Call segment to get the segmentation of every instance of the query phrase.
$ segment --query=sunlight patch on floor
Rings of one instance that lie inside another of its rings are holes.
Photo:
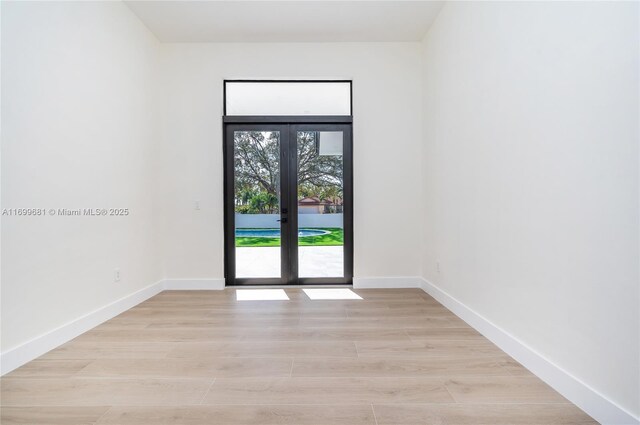
[[[319,288],[315,289],[303,289],[306,295],[312,300],[345,300],[343,299],[352,300],[362,300],[362,297],[361,297],[350,289],[340,288]]]

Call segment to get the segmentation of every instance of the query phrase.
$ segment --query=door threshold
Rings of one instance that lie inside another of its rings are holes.
[[[289,289],[312,288],[310,287],[317,288],[319,287],[324,288],[349,288],[353,289],[353,284],[306,284],[304,285],[226,285],[224,289]]]

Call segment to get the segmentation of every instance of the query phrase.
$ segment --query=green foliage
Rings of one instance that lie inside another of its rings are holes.
[[[315,236],[299,237],[299,246],[340,246],[344,244],[344,233],[342,228],[313,228],[319,230],[327,231],[330,233],[323,235]],[[280,246],[280,238],[250,237],[236,237],[236,247],[271,247]]]
[[[255,214],[255,212],[253,212],[251,206],[249,205],[236,205],[235,208],[235,212],[241,214],[251,214],[251,213]]]
[[[247,213],[252,214],[273,214],[278,212],[278,206],[279,202],[277,197],[271,193],[263,192],[259,192],[253,196],[249,200],[249,207]]]

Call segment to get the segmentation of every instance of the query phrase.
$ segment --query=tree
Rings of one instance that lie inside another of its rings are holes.
[[[280,141],[278,132],[254,132],[240,131],[234,133],[234,146],[235,190],[236,205],[249,205],[249,208],[236,209],[239,212],[252,212],[277,211],[278,205],[278,194],[280,174]],[[314,196],[322,198],[330,196],[332,201],[342,197],[342,184],[343,178],[342,155],[319,155],[316,142],[316,132],[298,132],[297,143],[298,197]]]
[[[316,136],[317,132],[298,132],[297,145],[298,183],[299,187],[307,185],[313,186],[317,188],[335,186],[342,187],[343,172],[342,161],[342,156],[334,155],[319,155],[317,149]]]
[[[320,192],[320,197],[321,199],[329,202],[334,205],[339,203],[342,199],[342,186],[330,186],[328,187],[324,187]]]
[[[239,187],[252,187],[256,190],[262,190],[277,196],[276,192],[280,171],[279,136],[277,132],[244,132],[235,132],[234,139],[234,162],[236,185],[236,196]]]
[[[252,187],[244,185],[236,188],[236,195],[235,199],[237,205],[248,205],[253,197],[258,193]]]

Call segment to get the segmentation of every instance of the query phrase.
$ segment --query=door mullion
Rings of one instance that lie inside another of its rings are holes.
[[[235,284],[236,280],[235,231],[234,189],[234,140],[233,136],[236,126],[229,125],[225,127],[223,148],[224,160],[224,220],[225,242],[225,255],[224,259],[225,265],[225,279],[227,284]]]
[[[297,161],[297,130],[295,125],[288,125],[289,162],[288,166],[289,176],[288,182],[290,223],[289,232],[289,266],[291,277],[290,283],[294,284],[298,284],[298,227],[297,182],[298,178]]]
[[[280,220],[281,266],[281,276],[283,283],[288,284],[291,280],[290,269],[289,265],[290,261],[290,241],[289,237],[291,225],[289,221],[290,217],[289,202],[290,197],[288,192],[289,166],[289,139],[288,126],[284,125],[280,129]]]

